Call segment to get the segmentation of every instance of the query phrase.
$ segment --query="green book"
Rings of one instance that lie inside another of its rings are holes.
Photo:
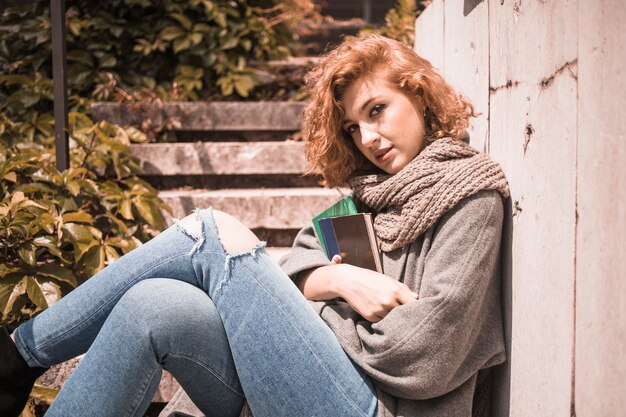
[[[338,202],[329,207],[321,213],[314,217],[313,221],[315,232],[325,252],[328,253],[327,247],[324,241],[319,222],[321,219],[340,216],[358,214],[354,201],[354,200],[349,196],[343,198]]]

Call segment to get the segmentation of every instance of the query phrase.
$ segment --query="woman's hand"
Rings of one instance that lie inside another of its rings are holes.
[[[355,311],[368,321],[377,322],[384,318],[392,309],[398,306],[418,299],[418,294],[410,290],[409,287],[381,273],[347,264],[341,264],[341,257],[336,255],[332,261],[337,270],[337,291]]]
[[[332,260],[332,264],[314,269],[303,275],[296,281],[298,286],[307,299],[314,300],[326,300],[339,297],[343,298],[355,311],[367,320],[373,322],[381,321],[394,307],[416,300],[419,296],[410,290],[406,285],[380,273],[348,264],[342,264],[340,256],[336,255]]]

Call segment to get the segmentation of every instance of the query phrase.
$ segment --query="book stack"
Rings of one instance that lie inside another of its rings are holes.
[[[328,258],[330,260],[336,255],[340,255],[343,263],[349,264],[383,273],[381,258],[373,226],[373,221],[371,213],[359,213],[352,198],[347,196],[315,217],[313,223],[318,239]]]

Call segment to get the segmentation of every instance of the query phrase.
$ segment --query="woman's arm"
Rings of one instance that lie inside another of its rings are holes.
[[[406,285],[377,272],[347,264],[341,264],[341,257],[337,255],[333,259],[332,264],[315,268],[301,273],[295,279],[296,284],[307,299],[319,301],[340,297],[346,300],[351,307],[365,319],[372,322],[377,322],[384,318],[393,308],[416,300],[419,296],[410,290]]]
[[[377,272],[347,264],[342,264],[340,257],[333,258],[333,262],[328,260],[311,226],[301,230],[296,237],[291,251],[284,257],[279,262],[284,271],[290,276],[307,299],[319,301],[341,297],[349,303],[351,308],[367,320],[373,322],[379,321],[389,313],[393,308],[416,300],[417,295],[404,284]]]

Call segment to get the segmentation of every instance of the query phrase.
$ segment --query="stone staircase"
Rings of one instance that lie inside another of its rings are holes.
[[[300,102],[200,102],[150,103],[107,103],[94,103],[92,110],[95,119],[139,127],[148,119],[161,125],[172,126],[180,142],[132,145],[132,153],[138,157],[145,172],[144,178],[158,189],[162,199],[172,207],[175,218],[184,217],[198,207],[212,207],[226,212],[238,218],[268,244],[269,252],[276,258],[282,255],[291,244],[298,230],[309,223],[314,216],[342,197],[340,191],[324,189],[318,185],[318,178],[304,175],[307,167],[303,152],[303,143],[289,139],[300,127],[300,117],[304,104]],[[166,215],[168,223],[174,221]]]

